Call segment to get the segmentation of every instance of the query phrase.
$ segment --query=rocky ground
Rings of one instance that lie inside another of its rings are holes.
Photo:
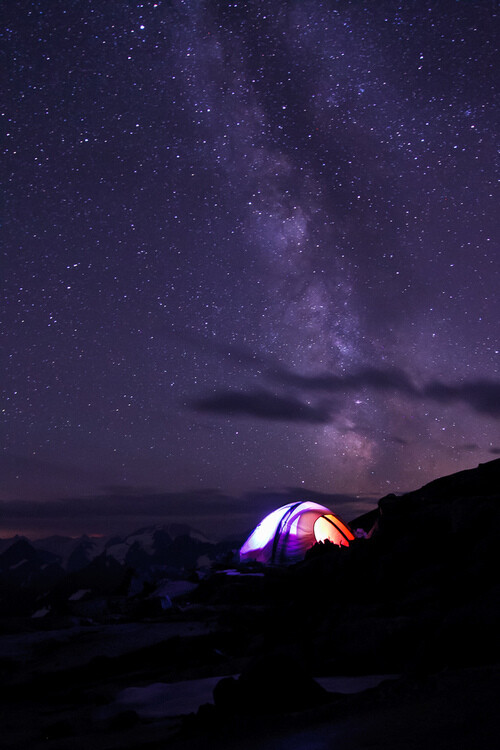
[[[124,579],[130,587],[131,577],[116,576],[117,589],[97,592],[101,605],[92,610],[93,595],[87,589],[85,617],[61,605],[61,593],[46,600],[52,607],[48,614],[32,619],[33,609],[0,617],[0,650],[2,746],[8,748],[137,748],[174,747],[349,748],[362,747],[449,748],[494,747],[498,733],[500,582],[500,464],[499,460],[436,481],[406,496],[382,498],[377,510],[355,522],[369,533],[369,538],[355,540],[348,549],[318,544],[303,562],[289,567],[236,566],[230,574],[214,566],[211,573],[186,590],[178,587],[168,607],[154,611],[124,605]],[[384,675],[399,676],[358,692],[340,692],[326,677]],[[3,595],[13,597],[8,571],[21,569],[8,549],[3,552]],[[154,587],[133,595],[144,603]],[[58,570],[57,581],[67,580]]]

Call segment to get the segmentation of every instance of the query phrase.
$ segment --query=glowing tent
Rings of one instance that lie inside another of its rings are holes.
[[[347,525],[324,506],[310,501],[304,501],[285,505],[267,515],[258,525],[240,549],[240,560],[273,563],[295,562],[304,558],[306,551],[316,543],[328,540],[334,544],[348,546],[355,536]]]

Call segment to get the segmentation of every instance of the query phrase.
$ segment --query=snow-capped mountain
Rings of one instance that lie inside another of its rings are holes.
[[[200,556],[217,550],[218,546],[211,542],[201,533],[184,524],[172,524],[145,527],[125,537],[110,539],[105,546],[105,553],[121,563],[139,570],[152,564],[161,565],[182,569],[195,567],[197,560]]]
[[[107,537],[89,537],[85,535],[77,538],[58,536],[53,536],[31,542],[32,546],[40,550],[50,552],[59,558],[60,563],[65,570],[72,571],[78,570],[89,564],[92,560],[103,552],[108,539]]]
[[[43,613],[51,611],[70,612],[75,609],[75,602],[103,597],[131,597],[145,595],[161,586],[190,578],[195,569],[206,572],[214,561],[231,551],[227,544],[211,542],[201,533],[184,524],[172,524],[145,527],[123,537],[95,538],[85,536],[76,539],[54,536],[32,542],[20,537],[2,541],[3,550],[0,554],[0,603],[7,612],[24,614],[43,605]]]

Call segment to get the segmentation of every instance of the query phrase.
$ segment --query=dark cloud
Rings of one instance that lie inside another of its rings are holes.
[[[500,418],[500,382],[485,380],[468,381],[458,386],[449,385],[434,381],[427,385],[423,390],[423,394],[427,397],[437,402],[446,404],[456,402],[461,402],[466,404],[479,413],[486,414],[496,418]]]
[[[157,488],[146,486],[141,486],[139,487],[135,486],[113,485],[106,485],[101,488],[107,497],[109,495],[118,497],[125,496],[148,496],[157,494],[158,490]]]
[[[226,415],[238,414],[271,420],[305,422],[316,424],[327,423],[331,421],[331,415],[329,410],[323,406],[313,406],[293,397],[275,395],[263,390],[245,393],[232,391],[224,392],[197,401],[192,404],[197,411]]]
[[[494,455],[500,455],[500,447],[492,447],[489,452]]]
[[[385,438],[389,441],[398,445],[404,446],[408,445],[408,441],[404,439],[394,435],[390,435]]]
[[[321,424],[331,422],[333,418],[332,404],[311,406],[303,401],[309,394],[321,391],[334,396],[367,389],[375,392],[400,394],[412,399],[427,399],[441,404],[462,403],[481,414],[487,414],[495,418],[500,418],[500,382],[485,380],[469,381],[456,386],[434,381],[419,389],[404,371],[396,369],[365,368],[356,373],[340,376],[327,373],[316,375],[304,375],[280,368],[268,371],[267,375],[274,380],[279,380],[283,385],[301,390],[301,398],[277,395],[264,390],[251,392],[233,391],[222,392],[191,403],[197,411],[228,415],[241,414],[270,420],[299,421]]]
[[[312,500],[332,509],[348,521],[374,507],[375,502],[372,498],[337,494],[326,494],[298,488],[247,493],[240,497],[226,495],[215,490],[194,491],[148,495],[131,495],[125,492],[120,495],[104,495],[40,502],[15,500],[1,503],[0,507],[3,523],[17,532],[21,528],[30,538],[39,538],[54,532],[74,536],[82,533],[112,535],[130,533],[145,525],[160,525],[173,520],[192,525],[195,518],[195,525],[215,539],[221,538],[225,534],[247,534],[268,513],[276,508],[291,502],[304,499]]]
[[[235,500],[215,491],[150,494],[133,494],[126,488],[121,488],[121,494],[117,494],[115,487],[113,493],[84,498],[59,499],[49,502],[42,502],[18,500],[8,501],[1,504],[2,517],[6,520],[26,518],[30,519],[95,517],[138,516],[157,517],[197,511],[231,510]]]
[[[373,391],[397,393],[419,399],[425,398],[442,404],[463,403],[479,413],[486,414],[496,418],[500,418],[500,382],[486,379],[465,382],[459,385],[451,385],[437,381],[433,381],[419,389],[404,371],[397,369],[366,368],[356,373],[340,376],[325,373],[318,375],[305,376],[281,369],[273,375],[280,378],[284,384],[300,388],[304,391],[323,391],[334,394],[345,393],[366,388]]]

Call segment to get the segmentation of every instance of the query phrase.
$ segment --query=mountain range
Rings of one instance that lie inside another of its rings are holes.
[[[104,596],[137,596],[145,591],[149,593],[167,580],[172,581],[198,576],[216,560],[230,553],[230,545],[223,542],[215,543],[206,538],[202,533],[184,524],[171,524],[145,527],[123,537],[96,538],[85,536],[76,539],[58,536],[32,541],[20,536],[3,540],[0,549],[0,611],[5,615],[26,615],[43,612],[47,614],[57,609],[63,611],[62,602],[81,600],[80,592],[85,592],[86,599]]]

